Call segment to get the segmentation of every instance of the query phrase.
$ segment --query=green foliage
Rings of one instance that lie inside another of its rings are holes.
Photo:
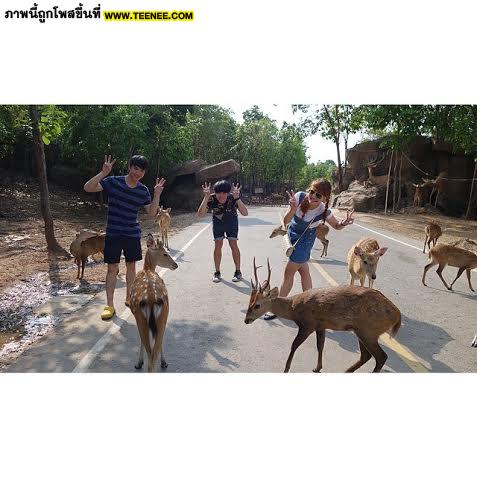
[[[328,160],[324,162],[319,162],[315,164],[306,164],[300,171],[297,178],[296,185],[296,190],[306,190],[306,189],[312,181],[319,178],[323,178],[331,181],[331,176],[333,172],[337,167],[334,161]]]

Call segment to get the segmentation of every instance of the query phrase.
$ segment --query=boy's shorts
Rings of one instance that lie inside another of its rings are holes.
[[[236,216],[226,220],[213,219],[213,235],[215,241],[219,240],[223,240],[225,238],[228,240],[238,240],[238,219]]]
[[[121,262],[120,261],[122,251],[125,257],[126,262],[133,262],[140,261],[142,258],[141,239],[136,237],[116,236],[109,236],[107,235],[105,239],[104,258],[104,262],[113,264]]]

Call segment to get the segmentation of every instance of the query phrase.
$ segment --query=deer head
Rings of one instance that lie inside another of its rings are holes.
[[[153,270],[158,266],[172,270],[178,269],[178,265],[165,249],[162,242],[158,240],[156,242],[151,234],[148,234],[146,243],[147,247],[147,250],[145,258],[145,269],[147,265],[147,267]]]
[[[155,220],[157,222],[164,216],[169,215],[171,211],[171,208],[164,209],[162,208],[164,207],[160,206],[157,212]]]
[[[270,290],[270,284],[271,270],[269,260],[267,258],[268,274],[267,279],[260,285],[257,274],[257,269],[261,267],[256,267],[255,258],[254,258],[253,264],[254,268],[255,284],[251,278],[252,287],[250,299],[246,315],[245,322],[247,324],[251,323],[268,311],[271,311],[271,303],[278,295],[278,288],[276,287]]]
[[[273,238],[278,236],[282,236],[286,235],[287,232],[283,225],[277,226],[279,227],[274,228],[269,237],[269,238]]]
[[[376,280],[376,270],[378,262],[381,256],[387,251],[387,247],[383,247],[373,252],[364,252],[361,247],[357,246],[354,249],[354,254],[360,257],[362,261],[363,270],[364,270],[369,279]]]

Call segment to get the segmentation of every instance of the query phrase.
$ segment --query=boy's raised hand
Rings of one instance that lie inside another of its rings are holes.
[[[232,195],[235,200],[237,200],[240,196],[240,192],[241,188],[240,183],[235,183],[237,184],[233,184],[232,191]]]
[[[105,176],[109,175],[112,169],[112,167],[116,161],[117,160],[112,160],[112,155],[105,155],[105,161],[103,164],[102,168],[102,172]]]
[[[154,195],[160,196],[162,193],[164,189],[164,185],[166,181],[164,178],[158,179],[160,178],[156,178],[156,183],[154,189]]]
[[[205,197],[210,197],[211,194],[210,183],[205,182],[203,186],[202,185],[202,189],[204,196]]]

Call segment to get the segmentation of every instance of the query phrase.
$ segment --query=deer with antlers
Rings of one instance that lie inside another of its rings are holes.
[[[429,198],[429,202],[432,206],[432,197],[435,193],[435,198],[434,205],[436,208],[439,195],[446,189],[447,183],[448,174],[445,170],[438,175],[436,179],[432,180],[428,179],[423,179],[424,184],[423,185],[428,187],[432,187],[432,189]]]
[[[386,186],[388,178],[388,175],[382,175],[376,176],[374,173],[375,168],[377,165],[376,161],[374,161],[368,160],[364,162],[364,166],[367,167],[368,171],[368,180],[365,182],[373,184],[379,187],[381,187]]]
[[[165,284],[155,270],[157,266],[174,270],[178,268],[177,264],[165,249],[162,242],[154,240],[150,233],[147,238],[147,250],[144,261],[144,269],[137,274],[130,291],[130,308],[136,320],[140,339],[139,359],[134,368],[141,369],[144,362],[144,348],[148,358],[148,372],[155,372],[157,356],[161,355],[161,368],[167,368],[163,350],[163,339],[169,311],[169,303],[167,291]]]
[[[288,372],[296,349],[314,332],[316,333],[318,354],[318,361],[314,372],[319,372],[322,368],[322,358],[326,329],[340,331],[353,331],[358,338],[361,355],[358,361],[346,370],[353,373],[374,356],[376,363],[373,372],[380,372],[387,359],[387,355],[378,343],[378,338],[387,331],[394,337],[401,325],[401,314],[398,308],[380,292],[373,289],[347,285],[327,288],[316,288],[288,297],[278,297],[278,288],[270,288],[271,267],[268,259],[268,277],[261,285],[258,279],[256,262],[254,257],[254,268],[255,284],[251,278],[252,289],[245,320],[246,324],[250,324],[269,310],[281,317],[295,322],[298,327],[298,333],[292,344],[284,372]]]
[[[327,252],[329,241],[326,237],[329,231],[329,227],[324,223],[320,223],[316,228],[316,236],[321,242],[323,246],[322,253],[320,257],[327,256]],[[282,224],[274,228],[269,237],[269,238],[273,238],[279,236],[283,236],[287,235],[287,228]]]
[[[155,216],[155,221],[159,226],[161,234],[162,242],[164,244],[165,248],[169,249],[168,238],[168,232],[170,227],[171,219],[170,214],[171,208],[164,209],[160,206],[157,213],[156,218]]]

